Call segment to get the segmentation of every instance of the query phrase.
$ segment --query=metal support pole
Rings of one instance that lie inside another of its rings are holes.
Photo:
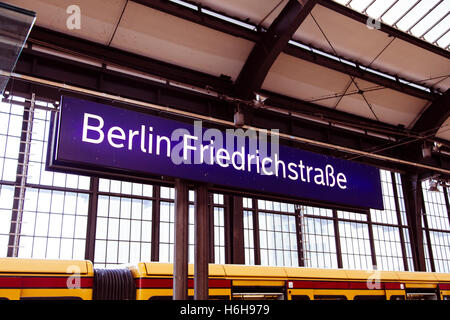
[[[300,267],[304,267],[305,265],[305,257],[303,243],[304,234],[303,230],[304,226],[303,221],[303,215],[301,206],[297,205],[296,204],[295,213],[296,224],[297,242],[298,262],[298,266]]]
[[[391,172],[391,178],[393,187],[393,191],[395,203],[396,213],[397,219],[399,226],[403,226],[403,225],[408,222],[402,220],[400,205],[400,201],[397,189],[398,185],[398,182],[396,181],[396,177],[394,172]],[[407,255],[405,238],[403,232],[403,227],[399,227],[399,234],[400,240],[403,259],[404,269],[406,271],[410,271],[409,269]]]
[[[340,237],[339,223],[337,211],[338,210],[334,209],[332,210],[333,214],[333,221],[335,237],[336,246],[336,250],[337,262],[338,268],[343,268],[343,264],[342,253]]]
[[[206,184],[199,184],[196,189],[195,214],[195,246],[194,253],[195,251],[194,274],[194,300],[204,300],[208,299],[208,278],[209,246],[210,245],[208,229],[209,230],[208,199],[208,189]]]
[[[11,220],[10,233],[7,256],[10,257],[18,257],[19,248],[22,223],[25,200],[26,183],[28,171],[32,135],[35,104],[35,93],[32,93],[30,103],[30,107],[24,109],[24,120],[22,123],[22,129],[20,146],[14,194],[14,199]]]
[[[175,183],[175,217],[174,221],[175,225],[175,234],[173,274],[173,300],[187,300],[188,296],[188,207],[189,209],[188,200],[188,186],[184,181],[177,179]]]
[[[408,175],[402,174],[402,181],[403,191],[405,198],[406,209],[411,242],[411,246],[413,257],[415,271],[426,271],[426,267],[424,251],[423,233],[422,224],[422,192],[420,178],[416,175]]]
[[[230,206],[231,206],[232,222],[230,228],[232,243],[232,264],[245,264],[244,238],[243,210],[243,201],[242,197],[238,196],[229,196],[232,198]]]
[[[153,195],[154,199],[152,209],[152,229],[151,252],[151,261],[159,261],[159,257],[160,235],[160,205],[161,201],[160,196],[160,186],[156,184],[153,188]]]
[[[98,197],[99,177],[91,177],[90,182],[90,189],[91,193],[89,197],[89,201],[88,218],[86,235],[85,254],[85,259],[93,262],[95,257],[95,247],[96,233],[97,219],[98,201]]]

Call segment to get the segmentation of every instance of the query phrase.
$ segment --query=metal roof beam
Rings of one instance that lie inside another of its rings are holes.
[[[333,60],[310,50],[303,50],[293,45],[289,44],[284,47],[283,52],[289,55],[351,75],[370,82],[420,98],[432,101],[438,96],[433,92],[429,92],[407,85],[403,84],[399,81],[394,80],[372,73],[362,70],[364,69],[352,67],[343,62],[341,57],[337,57]],[[265,33],[254,31],[243,27],[201,12],[202,8],[196,11],[168,1],[152,0],[132,0],[135,2],[146,6],[201,25],[222,32],[249,40],[256,43],[260,42]],[[307,47],[315,49],[309,45]]]
[[[422,99],[430,101],[434,101],[438,95],[436,93],[422,90],[410,85],[400,82],[397,77],[396,80],[381,76],[373,72],[366,71],[364,67],[353,62],[354,64],[343,63],[341,58],[336,59],[297,47],[294,45],[290,45],[285,48],[284,53],[321,66],[370,82],[383,87],[394,90]]]
[[[256,32],[253,32],[248,29],[235,24],[230,23],[210,15],[204,14],[199,6],[197,11],[179,5],[170,1],[152,0],[131,0],[134,2],[142,5],[177,17],[202,25],[234,36],[243,38],[254,42],[259,40],[260,34]]]
[[[109,63],[113,63],[118,65],[165,78],[175,81],[204,88],[206,84],[217,91],[227,93],[232,91],[232,81],[226,77],[219,77],[167,63],[133,53],[124,51],[104,45],[75,37],[37,26],[32,29],[27,43],[41,45],[65,52],[73,53],[76,55],[99,59]]]
[[[244,99],[249,99],[253,97],[253,93],[261,88],[263,82],[272,65],[281,52],[286,48],[288,42],[315,5],[318,0],[289,0],[289,1],[267,31],[255,45],[240,73],[235,83],[236,95]]]
[[[413,131],[421,133],[425,133],[428,135],[432,134],[436,134],[439,129],[442,125],[447,119],[450,115],[450,88],[445,93],[438,98],[427,108],[416,122],[412,129]]]

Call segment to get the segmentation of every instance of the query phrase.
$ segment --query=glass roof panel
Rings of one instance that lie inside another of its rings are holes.
[[[450,0],[332,0],[375,19],[380,20],[387,25],[391,26],[444,49],[449,50],[450,42]]]
[[[9,78],[8,74],[12,72],[19,56],[25,44],[26,40],[33,25],[36,17],[35,13],[9,5],[0,2],[0,71],[2,72],[0,75],[0,94],[2,94],[8,82]]]

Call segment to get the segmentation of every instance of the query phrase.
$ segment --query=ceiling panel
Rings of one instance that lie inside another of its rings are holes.
[[[342,111],[354,114],[371,119],[394,125],[403,125],[409,128],[421,113],[430,103],[424,100],[407,95],[397,91],[377,86],[375,86],[371,83],[358,78],[354,78],[356,85],[352,82],[348,90],[348,94],[341,99],[336,109]],[[358,93],[358,89],[363,91],[364,96]]]
[[[438,78],[437,81],[444,76],[450,75],[450,60],[442,56],[438,55],[399,39],[395,39],[392,43],[376,60],[373,65],[374,67],[400,76],[410,80],[418,82],[427,81],[427,79],[433,79]],[[449,81],[443,81],[436,84],[436,87],[444,91],[449,88]]]
[[[370,28],[365,24],[317,4],[293,36],[294,39],[326,51],[343,57],[392,75],[397,75],[407,80],[428,85],[433,84],[443,77],[450,74],[450,59],[429,51],[400,39],[394,38],[379,30]],[[436,84],[435,88],[444,91],[449,88],[450,81],[445,80]]]
[[[428,80],[421,82],[425,85],[427,86],[431,86],[440,87],[442,91],[443,90],[450,88],[450,74],[447,75],[434,77]]]
[[[173,64],[218,76],[222,74],[230,76],[234,80],[238,75],[253,47],[253,43],[244,39],[232,36],[173,16],[141,5],[133,2],[129,2],[113,39],[111,46]]]
[[[384,89],[379,91],[373,91],[364,93],[364,97],[360,94],[356,94],[348,95],[342,98],[337,109],[338,110],[357,115],[374,120],[380,121],[394,126],[401,125],[409,128],[421,112],[429,103],[426,101],[414,98],[411,102],[411,97],[401,94],[398,97],[397,92],[388,89]]]
[[[370,119],[374,120],[378,120],[379,118],[378,114],[371,111],[372,104],[370,102],[370,108],[368,103],[366,102],[367,98],[367,92],[372,91],[385,90],[384,88],[367,81],[357,78],[353,77],[349,77],[349,82],[346,89],[344,96],[342,96],[335,108],[338,110],[354,114]],[[361,95],[360,92],[364,92],[364,96]]]
[[[197,2],[203,6],[223,13],[229,16],[235,17],[244,20],[249,19],[249,21],[255,24],[259,24],[263,20],[262,25],[266,27],[270,25],[273,20],[278,16],[284,6],[287,4],[288,0],[244,0],[246,1],[238,0],[229,0],[225,1],[221,0],[201,0]]]
[[[79,0],[75,1],[71,0],[9,0],[4,2],[20,7],[37,12],[37,17],[36,24],[43,27],[67,34],[103,44],[108,44],[113,34],[116,25],[119,20],[121,12],[127,0],[108,0],[107,2],[100,0]],[[81,14],[80,25],[81,29],[69,29],[66,23],[71,14],[66,12],[69,6],[75,4],[79,6]]]
[[[334,107],[338,99],[333,96],[344,91],[349,79],[348,75],[343,74],[327,68],[281,53],[271,68],[264,82],[262,87],[267,90],[288,96],[308,101],[314,100],[314,103],[329,107]]]
[[[379,90],[369,91],[364,94],[371,105],[375,113],[381,122],[382,122],[394,125],[403,125],[407,128],[410,128],[415,122],[417,118],[430,103],[430,102],[390,89]]]
[[[450,118],[447,118],[447,119],[438,131],[436,135],[436,137],[450,141]]]
[[[373,83],[325,68],[285,54],[281,54],[270,70],[263,85],[263,89],[311,102],[324,106],[360,116],[394,125],[403,125],[408,128],[428,105],[428,101],[422,100],[397,91],[381,87]],[[364,98],[359,92],[363,92]]]
[[[361,95],[359,94],[352,94],[350,95],[343,96],[338,105],[337,110],[357,115],[368,119],[377,120],[373,114]]]
[[[385,33],[369,29],[366,25],[331,10],[320,5],[316,5],[309,16],[305,20],[293,36],[294,39],[324,50],[331,53],[335,50],[338,55],[348,59],[352,59],[368,66],[389,43],[392,39]]]

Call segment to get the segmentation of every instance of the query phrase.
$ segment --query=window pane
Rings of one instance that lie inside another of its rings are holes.
[[[372,209],[370,210],[372,222],[377,222],[381,223],[398,225],[397,213],[396,204],[395,206],[394,187],[393,182],[391,176],[391,172],[384,170],[380,170],[380,174],[382,189],[382,194],[384,206],[384,210],[376,210]],[[403,199],[399,199],[399,201],[403,201]],[[397,184],[400,182],[396,182]]]
[[[282,266],[293,266],[298,264],[296,240],[294,245],[291,241],[291,238],[296,239],[295,218],[280,211],[282,208],[289,211],[289,206],[280,202],[266,201],[258,201],[258,205],[265,203],[264,204],[264,208],[273,212],[266,212],[258,206],[259,211],[258,213],[260,246],[261,248],[261,264],[265,265]],[[273,213],[276,209],[280,213]],[[295,256],[295,260],[291,258]],[[294,225],[290,227],[291,223]]]
[[[143,212],[146,210],[151,212],[152,200],[138,199],[134,199],[127,197],[109,196],[105,194],[99,196],[96,239],[95,246],[96,257],[94,262],[98,266],[109,266],[117,264],[137,262],[143,257],[149,257],[151,245],[151,224],[152,215]],[[102,181],[102,190],[109,190],[110,181],[114,194],[121,193],[132,193],[132,184],[119,181],[107,180]],[[104,254],[97,251],[103,250]]]
[[[339,229],[341,245],[346,242],[346,252],[342,251],[343,268],[354,269],[362,269],[369,270],[373,269],[370,247],[370,241],[368,235],[368,225],[364,223],[356,223],[343,221],[339,221]]]
[[[317,268],[337,268],[337,258],[335,244],[335,237],[333,225],[333,221],[331,220],[309,217],[304,217],[303,220],[304,252],[305,258],[305,266]],[[295,240],[291,239],[291,244]]]
[[[430,191],[429,186],[429,181],[423,181],[422,184],[423,198],[425,206],[425,214],[422,218],[426,220],[429,231],[430,241],[435,270],[437,272],[450,272],[450,226],[448,213],[448,209],[446,203],[444,188],[440,185],[437,186],[437,191]],[[431,266],[430,255],[428,251],[428,247],[425,244],[425,252],[427,265],[427,269],[431,271]],[[425,230],[424,231],[424,242],[428,242]],[[446,191],[448,193],[449,189],[448,187]]]
[[[61,191],[32,188],[27,188],[24,205],[23,222],[20,240],[19,257],[50,259],[71,259],[75,256],[80,256],[84,258],[84,246],[79,243],[85,243],[87,223],[87,217],[77,212],[75,199],[78,197],[89,199],[89,195],[80,193]],[[71,205],[66,205],[66,201]],[[75,243],[80,246],[74,246]]]
[[[396,227],[384,226],[373,225],[373,231],[375,247],[375,251],[377,256],[377,264],[378,270],[389,270],[404,271],[404,263],[398,264],[397,261],[402,261],[403,257],[400,240],[399,234],[400,230]]]

